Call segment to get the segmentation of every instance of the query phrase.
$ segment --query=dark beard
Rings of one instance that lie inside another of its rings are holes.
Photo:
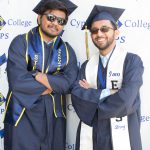
[[[101,46],[97,45],[96,42],[93,41],[94,45],[101,51],[103,51],[109,47],[111,46],[114,41],[114,38],[112,38],[105,44],[107,45]]]
[[[93,42],[95,46],[100,50],[98,51],[103,51],[108,47],[110,46],[108,45],[107,45],[104,47],[100,47],[95,43]]]
[[[41,28],[42,32],[47,36],[50,38],[52,38],[52,39],[56,37],[57,36],[59,35],[53,35],[46,32]]]

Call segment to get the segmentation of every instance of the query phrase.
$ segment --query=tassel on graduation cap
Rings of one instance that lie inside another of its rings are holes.
[[[86,50],[86,54],[87,60],[89,60],[90,50],[89,51],[88,38],[88,30],[86,25],[85,28],[85,40]]]

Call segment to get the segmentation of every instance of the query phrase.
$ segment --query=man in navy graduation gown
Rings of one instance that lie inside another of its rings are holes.
[[[118,148],[121,150],[125,149],[128,150],[142,150],[140,131],[140,98],[139,91],[142,84],[143,64],[141,59],[138,55],[128,52],[126,53],[119,48],[118,49],[118,44],[115,39],[117,39],[119,33],[118,28],[116,23],[121,15],[124,11],[124,9],[115,8],[95,5],[93,9],[85,23],[82,29],[86,28],[90,30],[93,43],[98,48],[99,52],[95,55],[93,60],[93,56],[82,64],[77,80],[72,91],[72,102],[76,112],[80,119],[80,121],[77,132],[76,143],[76,150],[88,149],[88,150],[115,150],[115,143],[113,146],[113,141],[117,140],[119,146],[122,136],[124,138],[121,134],[115,139],[113,139],[111,121],[112,118],[116,118],[116,121],[122,121],[122,118],[127,117],[128,135],[129,143],[130,148],[125,148],[126,145],[121,145],[123,146]],[[92,127],[92,143],[91,149],[89,147],[85,148],[89,141],[85,143],[85,139],[88,135],[85,128],[85,124]],[[118,78],[121,83],[121,87],[119,89],[117,86]],[[80,134],[84,131],[85,136],[84,137]],[[114,79],[116,80],[111,80],[109,85],[109,79]],[[94,62],[96,58],[98,62]],[[105,57],[105,63],[103,61]],[[116,69],[119,72],[115,72]]]
[[[73,48],[68,43],[63,41],[61,37],[63,29],[67,22],[69,15],[78,7],[69,0],[51,0],[43,1],[43,0],[32,10],[39,15],[37,19],[38,26],[30,30],[28,33],[16,36],[11,43],[8,53],[8,57],[7,70],[9,86],[9,92],[7,97],[6,110],[4,122],[5,135],[4,142],[4,149],[7,150],[64,150],[65,148],[66,129],[65,100],[65,94],[70,93],[70,88],[76,79],[78,70],[76,57]]]

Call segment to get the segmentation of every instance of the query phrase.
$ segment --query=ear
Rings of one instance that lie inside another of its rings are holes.
[[[119,29],[115,30],[115,38],[116,40],[119,36],[120,31],[118,30]]]
[[[38,15],[37,20],[37,24],[40,25],[40,24],[41,20],[40,22],[42,16],[40,15]]]

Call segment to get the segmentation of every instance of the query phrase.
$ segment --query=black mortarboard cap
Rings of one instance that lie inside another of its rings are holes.
[[[40,14],[41,14],[43,7],[45,7],[47,4],[55,2],[60,2],[58,3],[62,2],[65,6],[68,12],[68,16],[69,15],[77,8],[77,5],[76,5],[69,0],[41,0],[36,6],[33,10],[35,13]]]
[[[111,7],[105,6],[95,5],[92,10],[90,14],[82,28],[82,30],[85,29],[86,25],[88,30],[89,29],[90,29],[92,22],[100,20],[109,20],[113,22],[115,25],[116,23],[124,11],[126,9],[118,8]]]

